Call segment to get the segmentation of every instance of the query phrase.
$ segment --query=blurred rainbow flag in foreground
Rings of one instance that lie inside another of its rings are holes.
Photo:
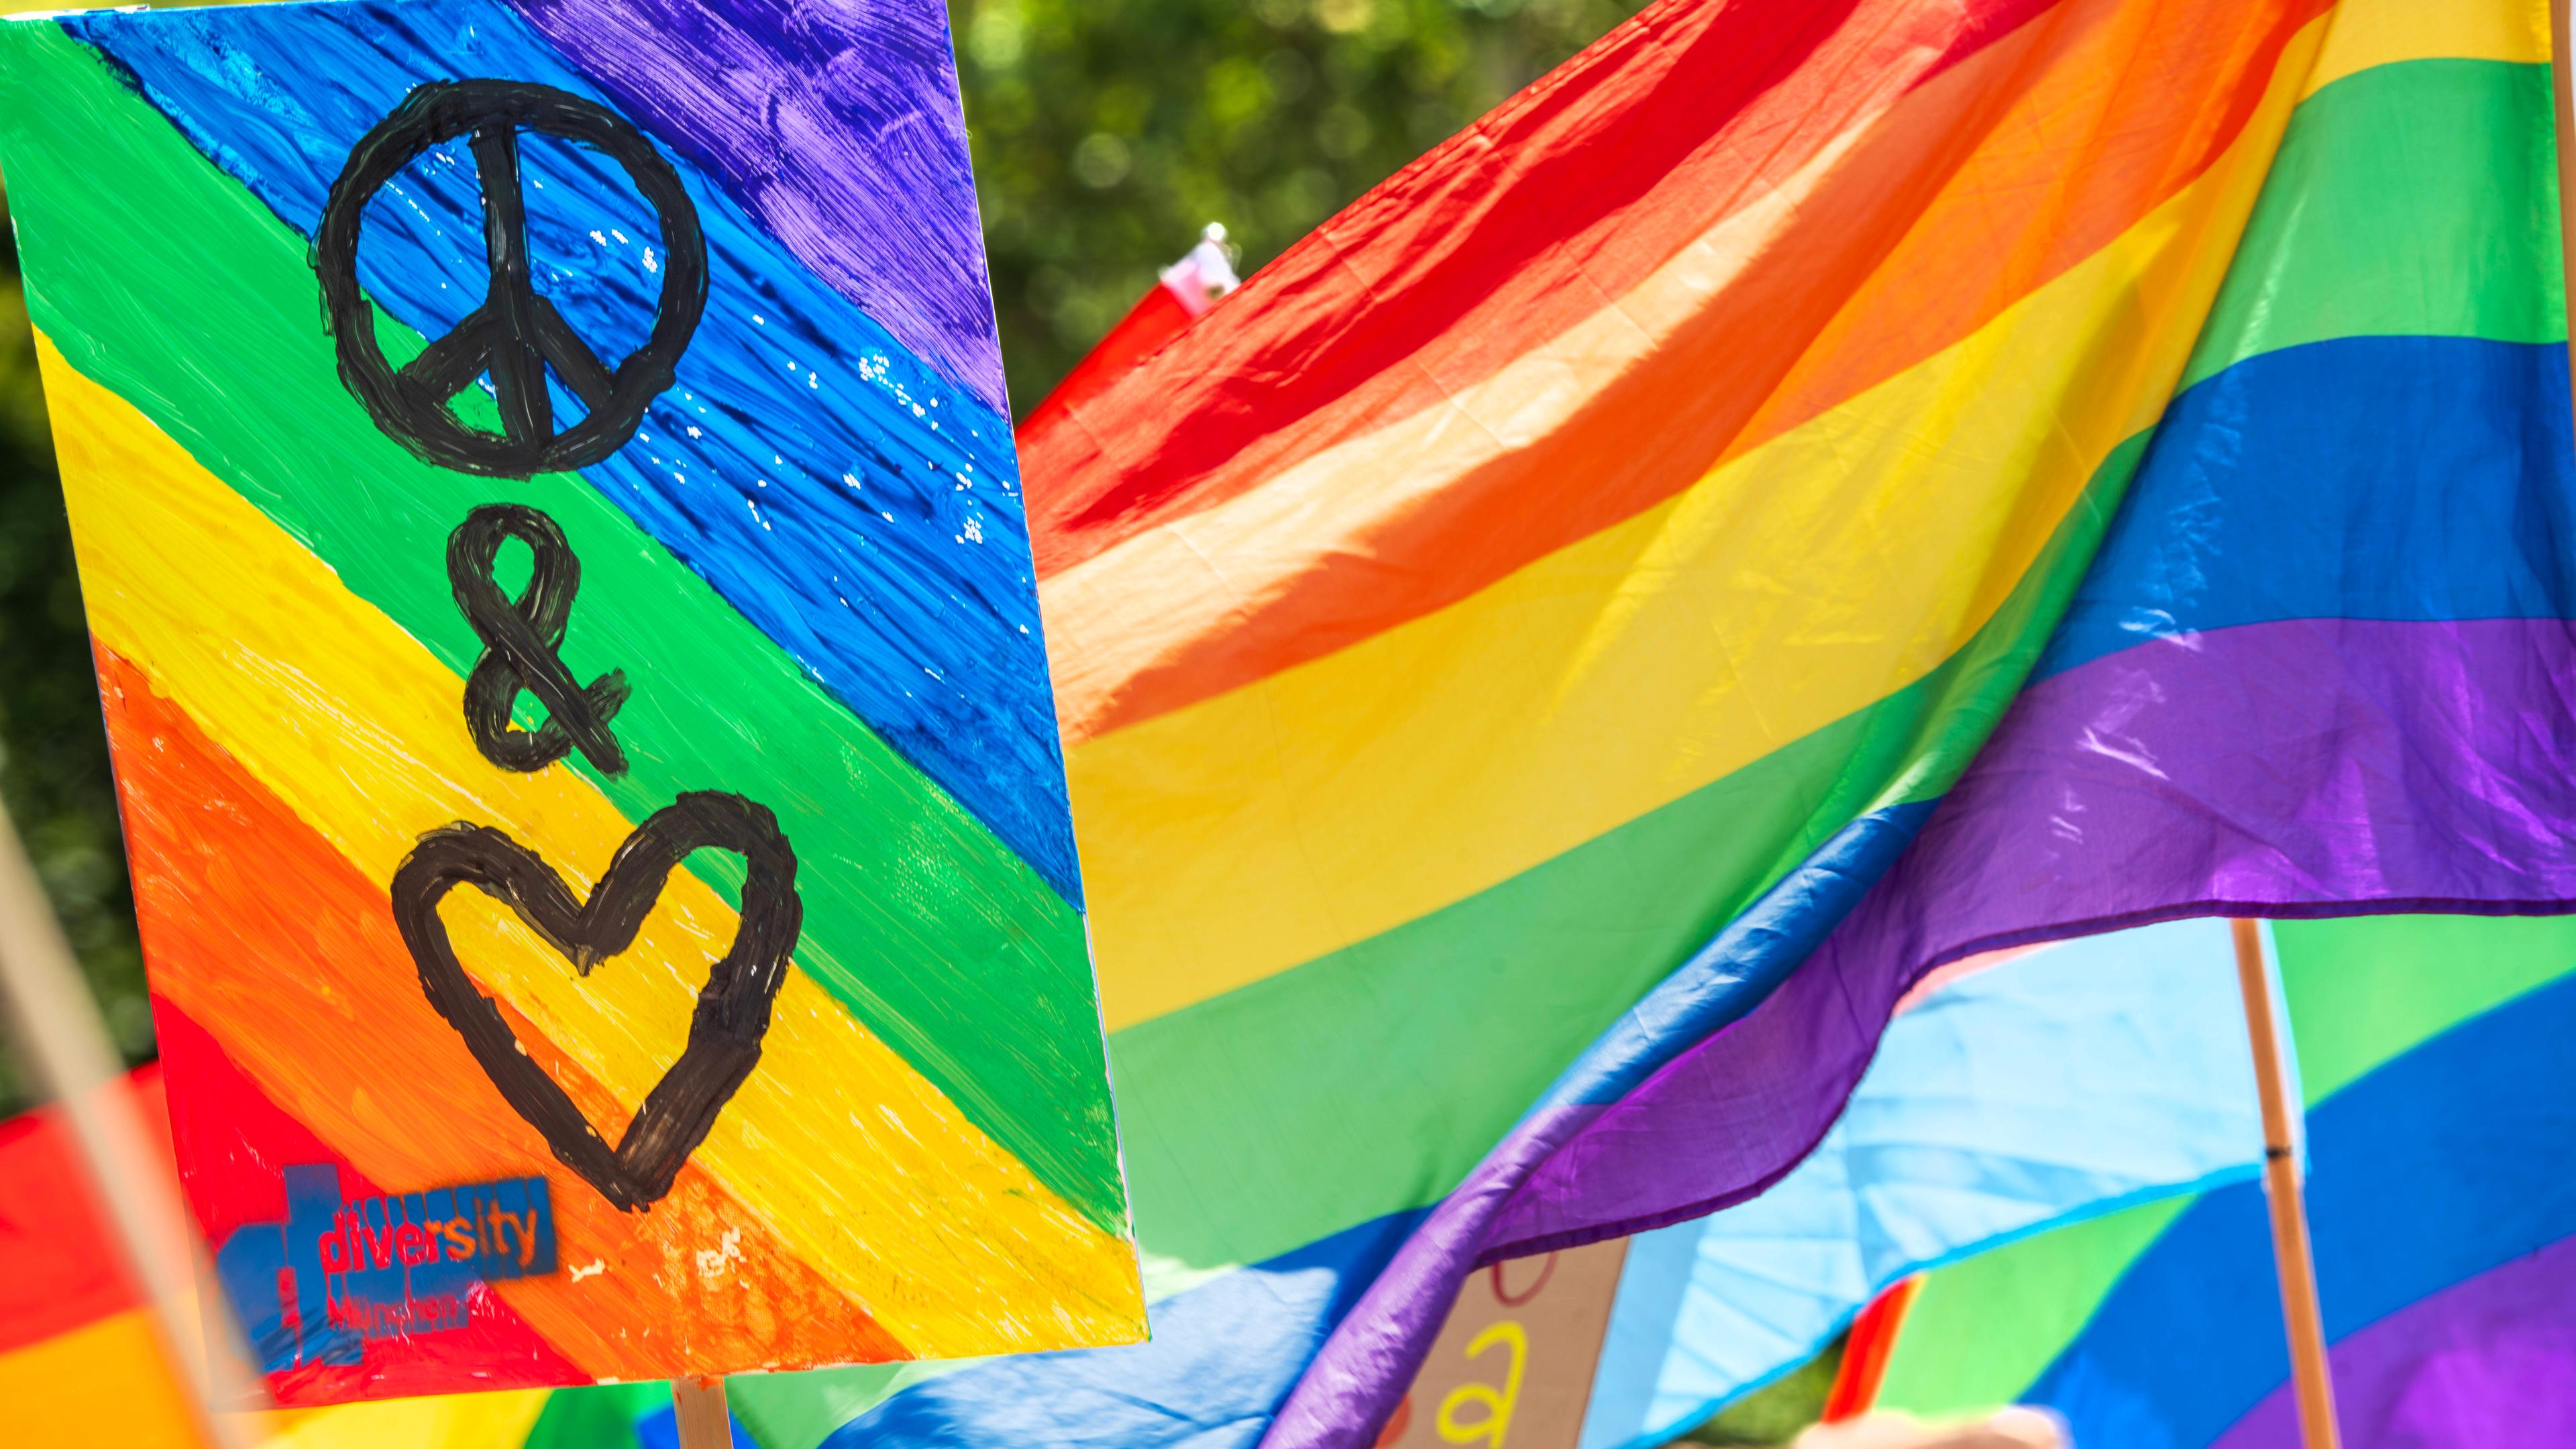
[[[2424,918],[2283,924],[2278,932],[2281,978],[2307,1090],[2308,1201],[2344,1443],[2355,1449],[2440,1449],[2576,1443],[2576,1173],[2576,1105],[2565,1045],[2576,1030],[2576,922]],[[1898,1336],[1879,1403],[1934,1414],[2020,1399],[2063,1413],[2085,1449],[2266,1449],[2298,1443],[2259,1185],[2247,1182],[2133,1209],[1931,1274]]]

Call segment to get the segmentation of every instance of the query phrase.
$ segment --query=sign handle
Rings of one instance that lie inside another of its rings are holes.
[[[180,1385],[197,1438],[214,1449],[242,1449],[246,1441],[233,1420],[213,1407],[258,1407],[267,1401],[232,1336],[218,1328],[210,1335],[197,1323],[230,1325],[230,1311],[192,1315],[193,1284],[214,1282],[180,1198],[173,1171],[152,1145],[148,1129],[122,1085],[118,1059],[6,808],[0,808],[0,1008],[27,1067],[65,1115],[98,1203],[104,1207],[130,1272],[148,1297],[160,1350]]]
[[[2235,918],[2230,924],[2253,1057],[2265,1142],[2265,1184],[2304,1449],[2339,1449],[2340,1443],[2329,1366],[2291,1125],[2289,1100],[2258,921]]]
[[[724,1382],[721,1376],[680,1377],[672,1382],[679,1449],[732,1449],[733,1439]]]
[[[2554,126],[2559,182],[2559,208],[2561,223],[2562,274],[2568,278],[2576,278],[2576,229],[2570,226],[2571,211],[2576,211],[2576,143],[2576,83],[2571,80],[2571,6],[2570,0],[2551,0],[2552,40],[2551,58],[2554,98]],[[2576,391],[2576,346],[2570,346],[2571,389]],[[2575,311],[2576,294],[2562,298]],[[2562,288],[2575,294],[2576,288]]]

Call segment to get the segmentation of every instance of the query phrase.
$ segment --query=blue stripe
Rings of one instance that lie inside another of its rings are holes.
[[[993,1361],[908,1388],[833,1432],[821,1449],[936,1449],[1007,1445],[1014,1449],[1178,1449],[1252,1449],[1330,1329],[1342,1319],[1423,1214],[1391,1214],[1172,1297],[1151,1307],[1151,1342],[1126,1348],[1061,1352]]]
[[[720,187],[674,158],[698,210],[709,245],[709,303],[671,389],[654,406],[636,440],[583,475],[1077,905],[1081,898],[1009,422],[926,366],[755,225]],[[454,0],[435,7],[362,3],[63,20],[71,32],[119,60],[195,146],[308,238],[352,145],[421,81],[482,75],[532,80],[593,98],[600,93],[509,9],[485,0]],[[613,161],[533,135],[522,139],[530,242],[545,295],[612,364],[642,339],[660,290],[654,223]],[[479,186],[461,141],[425,157],[367,209],[360,279],[387,313],[426,336],[441,336],[483,299],[486,283]],[[578,416],[578,403],[558,391],[558,416]],[[286,91],[272,76],[313,78]]]
[[[2576,467],[2564,347],[2439,337],[2368,337],[2322,342],[2266,353],[2235,364],[2175,399],[2035,677],[2041,678],[2148,640],[2239,625],[2316,617],[2416,621],[2576,617],[2576,587],[2564,541],[2576,535]]]
[[[2310,1176],[2306,1193],[2327,1335],[2338,1340],[2407,1305],[2576,1231],[2576,1094],[2571,1092],[2566,1043],[2576,1039],[2576,976],[2542,987],[2417,1047],[2338,1092],[2308,1115]],[[2287,1359],[2262,1191],[2249,1183],[2214,1191],[2187,1211],[2130,1268],[2081,1333],[2026,1396],[2059,1409],[2086,1449],[2187,1449],[2209,1443],[2288,1378]]]

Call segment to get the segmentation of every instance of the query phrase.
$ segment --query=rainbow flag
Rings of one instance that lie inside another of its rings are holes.
[[[1362,1445],[1378,1432],[1473,1265],[1705,1214],[1777,1180],[1828,1130],[1900,995],[1928,969],[1986,949],[2173,916],[2445,909],[2560,911],[2576,897],[2576,731],[2567,728],[2576,553],[2542,5],[2117,0],[1805,3],[1659,4],[1322,227],[1146,363],[1025,442],[1041,586],[1157,1336],[1153,1372],[1023,1366],[918,1389],[864,1421],[884,1436],[1175,1441],[1203,1425],[1278,1449]],[[1237,1264],[1298,1282],[1277,1365],[1220,1376],[1218,1304]]]
[[[793,15],[761,4],[602,0],[366,0],[362,3],[40,15],[0,24],[0,143],[93,637],[184,1187],[278,1400],[290,1405],[1137,1342],[1146,1332],[1011,437],[1001,392],[944,9],[928,0]]]
[[[2343,1442],[2357,1449],[2449,1449],[2576,1442],[2576,1182],[2565,1169],[2576,1143],[2565,1043],[2576,1026],[2576,925],[2418,916],[2374,921],[2280,923],[2279,973],[2306,1085],[2306,1194]],[[2250,1449],[2299,1443],[2263,1195],[2251,1182],[2108,1216],[1931,1274],[1898,1336],[1878,1402],[1933,1414],[2019,1400],[2061,1412],[2086,1449]]]

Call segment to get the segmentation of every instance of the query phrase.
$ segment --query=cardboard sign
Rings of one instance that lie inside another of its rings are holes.
[[[1623,1238],[1480,1268],[1463,1287],[1411,1389],[1379,1434],[1379,1449],[1441,1449],[1468,1444],[1487,1449],[1576,1449],[1629,1243]]]
[[[1027,542],[943,9],[935,0],[817,9],[631,0],[366,0],[356,3],[32,18],[0,26],[0,140],[96,649],[185,1185],[275,1393],[288,1402],[1130,1343],[1144,1330]]]

